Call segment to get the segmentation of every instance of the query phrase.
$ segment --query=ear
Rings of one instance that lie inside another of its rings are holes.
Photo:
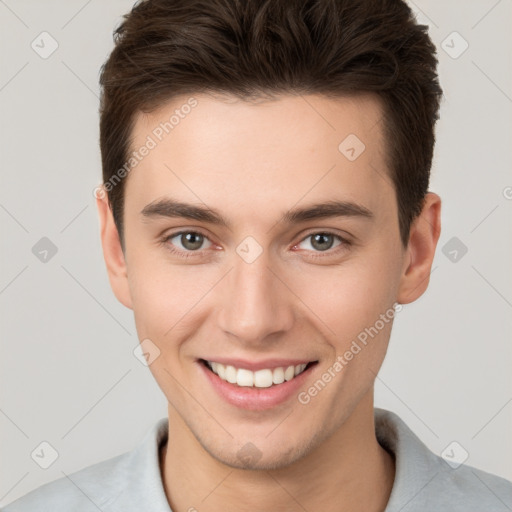
[[[408,245],[406,251],[397,300],[401,304],[411,303],[416,300],[425,292],[429,283],[432,264],[441,228],[441,198],[436,194],[430,192],[426,194],[424,205],[420,214],[411,225]]]
[[[112,211],[109,205],[108,196],[105,190],[101,189],[96,195],[96,203],[99,215],[101,240],[102,244],[104,258],[111,287],[115,295],[120,302],[128,308],[132,309],[132,303],[129,286],[125,256],[123,252],[118,231],[113,218]]]

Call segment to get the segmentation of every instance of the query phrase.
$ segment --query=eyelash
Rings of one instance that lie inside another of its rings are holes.
[[[301,239],[294,247],[305,241],[307,239],[315,235],[319,234],[331,236],[338,239],[341,243],[335,247],[324,251],[313,251],[310,257],[314,258],[322,258],[335,255],[341,250],[348,248],[353,244],[350,241],[336,233],[329,231],[317,231],[310,233]],[[160,242],[173,254],[185,259],[200,256],[204,250],[190,251],[185,251],[174,248],[169,242],[172,239],[183,234],[195,234],[200,235],[211,242],[207,236],[200,231],[192,230],[184,230],[166,235]]]

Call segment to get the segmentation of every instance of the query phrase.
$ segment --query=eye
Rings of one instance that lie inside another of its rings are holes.
[[[179,250],[186,252],[196,252],[202,249],[209,247],[211,243],[206,236],[198,232],[192,231],[181,231],[181,232],[172,234],[165,238],[165,242],[169,243],[172,245],[177,246]],[[205,241],[206,241],[210,244],[205,247],[202,247]],[[172,242],[175,240],[176,238],[176,242]]]
[[[348,241],[336,234],[328,232],[317,232],[309,235],[300,242],[296,247],[300,247],[300,245],[305,243],[310,240],[306,245],[305,249],[310,250],[312,249],[315,252],[324,252],[329,251],[332,247],[337,247],[342,244],[349,245]],[[334,246],[336,239],[338,239],[338,243]]]
[[[205,255],[204,250],[211,247],[213,244],[206,235],[196,231],[191,230],[172,233],[164,237],[162,241],[171,253],[184,258],[196,256]],[[335,233],[321,231],[313,233],[307,236],[300,242],[294,246],[312,252],[311,257],[322,257],[324,252],[326,256],[333,255],[350,247],[351,242]]]

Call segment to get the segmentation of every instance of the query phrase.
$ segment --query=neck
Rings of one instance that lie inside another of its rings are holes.
[[[380,446],[376,438],[373,410],[373,389],[357,406],[340,428],[319,446],[291,465],[273,470],[244,470],[230,467],[215,459],[205,451],[174,409],[169,408],[169,430],[172,441],[162,448],[160,464],[165,492],[173,512],[180,512],[194,509],[215,512],[233,509],[240,511],[305,509],[309,510],[365,512],[384,512],[393,486],[395,471],[394,458]]]

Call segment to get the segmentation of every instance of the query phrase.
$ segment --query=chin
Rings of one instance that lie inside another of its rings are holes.
[[[219,462],[234,469],[265,471],[283,469],[297,462],[313,450],[321,441],[320,436],[315,436],[312,438],[304,441],[287,439],[289,444],[285,446],[286,440],[281,438],[275,443],[271,443],[268,439],[253,443],[248,441],[239,448],[235,448],[236,442],[229,445],[224,448],[219,449],[219,445],[215,444],[213,448],[201,442],[204,449],[215,459]]]

